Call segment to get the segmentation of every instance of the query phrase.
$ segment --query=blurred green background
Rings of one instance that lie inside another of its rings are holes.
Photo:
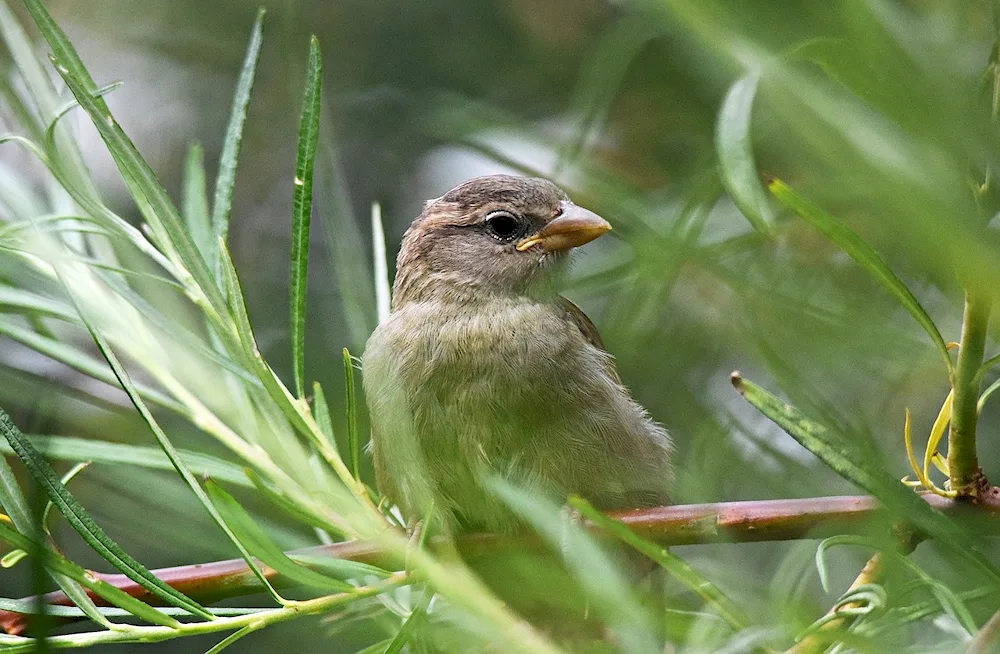
[[[267,3],[263,49],[237,174],[230,242],[264,357],[288,380],[291,370],[287,306],[295,141],[309,34],[317,34],[324,54],[324,114],[318,167],[307,327],[307,376],[320,380],[343,416],[342,347],[359,356],[375,321],[369,210],[380,202],[390,257],[424,201],[473,176],[508,170],[551,177],[577,201],[606,217],[616,230],[580,252],[565,292],[593,318],[636,399],[671,430],[676,444],[677,503],[857,493],[733,393],[727,376],[736,368],[857,440],[871,439],[894,475],[908,473],[902,431],[905,407],[913,410],[915,431],[923,439],[950,386],[927,336],[875,281],[807,224],[780,210],[773,236],[756,232],[722,189],[715,146],[718,111],[729,86],[747,70],[762,73],[751,132],[759,168],[788,182],[861,233],[915,292],[948,340],[959,340],[963,282],[993,290],[1000,275],[992,188],[977,199],[971,189],[998,165],[997,131],[990,121],[990,54],[995,32],[990,1],[789,1],[385,0],[378,2],[328,1]],[[63,0],[47,3],[100,84],[124,80],[107,102],[174,198],[179,198],[184,157],[192,140],[204,144],[208,171],[215,167],[256,4],[248,2]],[[214,560],[234,553],[174,477],[97,465],[73,483],[73,491],[115,538],[150,567]],[[119,394],[0,336],[0,401],[25,431],[150,443],[149,433]],[[810,621],[826,610],[843,586],[823,594],[811,565],[814,543],[686,547],[678,551],[768,620],[789,613]],[[109,206],[139,223],[120,177],[93,128],[76,111],[85,154]],[[240,643],[240,651],[314,651],[323,621],[308,620],[272,628]],[[987,476],[1000,477],[998,407],[984,409],[979,451]],[[42,181],[41,170],[25,152],[0,147],[0,174]],[[183,421],[165,417],[169,433],[190,448],[215,448]],[[363,625],[322,643],[322,651],[353,651],[366,643]],[[833,556],[844,583],[864,561],[863,552]],[[309,532],[274,525],[287,547],[312,543]],[[200,643],[185,640],[141,648],[147,651],[195,651]],[[67,551],[97,567],[92,553],[66,533]],[[916,560],[937,566],[933,551],[918,550]],[[4,112],[0,132],[18,128]]]

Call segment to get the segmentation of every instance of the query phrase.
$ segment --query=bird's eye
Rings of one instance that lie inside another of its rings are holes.
[[[510,213],[505,211],[495,211],[488,215],[485,221],[485,225],[488,232],[492,235],[502,240],[510,240],[519,235],[523,230],[523,226],[521,222],[517,217]]]

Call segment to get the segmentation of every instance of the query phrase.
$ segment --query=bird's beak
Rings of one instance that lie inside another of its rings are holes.
[[[613,228],[608,222],[596,214],[569,202],[563,202],[560,214],[536,233],[525,238],[516,244],[516,249],[523,252],[536,245],[540,245],[545,252],[562,251],[588,243]]]

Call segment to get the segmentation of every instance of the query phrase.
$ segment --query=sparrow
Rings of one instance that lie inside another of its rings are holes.
[[[491,479],[499,477],[526,490],[561,502],[572,493],[605,510],[669,504],[671,443],[667,431],[653,420],[624,387],[593,323],[575,304],[558,294],[555,286],[572,250],[611,230],[611,225],[598,215],[573,203],[564,192],[548,180],[502,175],[473,178],[428,203],[405,233],[398,257],[390,314],[369,338],[362,360],[365,394],[371,418],[371,445],[378,489],[411,520],[418,520],[430,510],[451,533],[474,531],[512,533],[523,526],[514,511],[492,490]]]

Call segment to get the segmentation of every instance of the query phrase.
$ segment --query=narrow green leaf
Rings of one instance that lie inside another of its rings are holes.
[[[121,464],[159,470],[175,470],[169,459],[160,448],[65,436],[27,435],[34,445],[49,459],[72,461],[88,461],[99,464]],[[194,475],[208,476],[231,483],[252,487],[243,472],[243,467],[217,457],[188,450],[178,450],[180,457]],[[0,454],[14,454],[13,448],[4,443],[0,443]]]
[[[239,640],[262,627],[251,624],[236,631],[225,638],[205,652],[205,654],[218,654]]]
[[[292,560],[321,572],[325,572],[338,579],[364,579],[368,577],[375,577],[384,579],[390,577],[394,573],[372,565],[333,557],[292,552],[288,554]]]
[[[351,473],[334,448],[327,444],[322,433],[306,419],[308,407],[305,401],[299,401],[292,395],[261,356],[253,334],[241,286],[226,245],[219,241],[227,294],[230,300],[230,309],[237,333],[237,339],[242,347],[247,361],[276,405],[297,431],[309,439],[345,485],[363,502],[367,503],[373,514],[377,514],[377,509],[371,504],[365,487]]]
[[[651,652],[662,651],[662,645],[658,647],[644,611],[621,572],[601,549],[592,537],[577,525],[570,522],[565,512],[538,494],[515,486],[506,480],[497,477],[489,480],[493,492],[551,546],[559,549],[569,569],[573,572],[592,603],[592,608],[607,619],[624,651],[633,652]]]
[[[83,461],[76,464],[60,478],[60,483],[67,487],[70,482],[92,463],[89,461]],[[50,499],[46,504],[42,512],[40,522],[40,526],[47,536],[51,537],[51,531],[48,525],[49,517],[54,506]]]
[[[260,383],[256,376],[250,373],[231,359],[228,355],[208,346],[201,338],[178,321],[169,319],[158,309],[141,295],[132,290],[127,284],[113,276],[98,271],[97,274],[104,283],[126,300],[155,327],[178,343],[202,356],[237,376],[242,381],[248,382],[260,388]]]
[[[344,347],[343,354],[346,384],[346,414],[348,426],[349,452],[352,474],[356,480],[360,480],[360,452],[361,448],[358,430],[356,406],[353,360],[348,349]]]
[[[391,281],[388,275],[388,270],[385,239],[380,204],[376,202],[372,204],[371,220],[372,224],[374,280],[376,299],[377,316],[379,324],[388,319],[391,309]]]
[[[181,626],[178,621],[155,608],[129,595],[120,589],[95,577],[82,567],[55,553],[29,538],[0,522],[0,539],[16,547],[40,557],[42,563],[46,568],[71,579],[90,590],[110,603],[122,608],[131,614],[150,623],[175,628]],[[6,414],[0,413],[0,423]]]
[[[234,185],[244,126],[255,79],[255,73],[260,54],[262,42],[262,27],[265,10],[262,6],[258,11],[253,27],[233,100],[217,173],[211,221],[211,238],[205,242],[210,249],[204,251],[207,255],[206,260],[215,268],[217,281],[219,288],[224,287],[221,266],[214,244],[220,240],[227,241]]]
[[[763,188],[754,158],[751,135],[751,113],[760,75],[755,72],[744,75],[731,86],[724,100],[718,116],[716,131],[716,150],[719,158],[721,178],[733,201],[756,230],[767,233],[772,230],[775,220],[767,195]]]
[[[713,584],[679,557],[663,546],[644,539],[633,532],[624,524],[603,514],[581,497],[570,497],[568,503],[584,517],[657,563],[714,608],[719,615],[736,631],[749,627],[749,619],[743,611],[733,603]]]
[[[0,505],[7,513],[16,528],[25,534],[37,535],[39,525],[37,524],[6,460],[4,456],[0,456]],[[78,583],[70,578],[56,573],[52,573],[53,578],[61,589],[66,593],[67,597],[89,617],[97,623],[109,627],[107,620],[98,613],[95,604],[86,594]],[[5,557],[4,564],[14,564]]]
[[[303,100],[298,140],[296,169],[293,198],[293,241],[291,275],[291,317],[293,362],[296,393],[299,398],[304,397],[304,341],[309,244],[312,207],[314,166],[319,134],[322,73],[322,66],[318,40],[313,36],[310,41],[310,49],[306,85]]]
[[[229,309],[235,324],[238,341],[243,349],[244,356],[272,399],[289,421],[302,433],[309,433],[309,428],[295,406],[296,400],[282,383],[260,354],[253,332],[239,279],[226,245],[220,240],[217,244],[220,250],[226,293],[229,300]]]
[[[195,142],[190,145],[185,163],[182,192],[182,211],[188,231],[198,250],[206,261],[213,261],[211,257],[215,249],[211,229],[207,192],[207,185],[204,164],[204,150],[200,143]]]
[[[314,400],[314,416],[320,430],[326,438],[330,446],[334,451],[338,450],[328,404],[326,400],[325,395],[319,382],[313,382]]]
[[[424,588],[421,593],[420,599],[390,643],[384,650],[383,654],[398,654],[403,648],[423,622],[426,615],[426,611],[430,601],[434,593],[429,588]]]
[[[343,581],[323,575],[298,564],[288,557],[260,527],[233,497],[218,484],[209,479],[206,483],[206,489],[214,504],[241,541],[253,555],[280,574],[297,583],[327,591],[343,592],[353,590],[353,586]]]
[[[878,498],[886,507],[900,512],[918,529],[948,546],[957,554],[983,572],[995,583],[1000,583],[1000,573],[969,543],[966,535],[944,514],[933,508],[888,473],[869,457],[865,457],[847,440],[831,433],[826,427],[810,419],[793,407],[733,372],[732,381],[735,387],[748,402],[836,472]]]
[[[0,507],[6,513],[17,528],[30,534],[37,527],[26,499],[21,491],[13,472],[5,458],[0,455]]]
[[[283,513],[296,518],[309,525],[326,531],[345,536],[342,526],[332,522],[321,515],[307,510],[298,504],[281,491],[278,487],[263,478],[253,469],[247,468],[244,473],[254,487],[258,489],[264,497],[281,509]]]
[[[118,385],[112,372],[91,357],[79,352],[76,348],[65,343],[42,335],[0,319],[0,333],[76,370],[111,385]],[[189,411],[185,406],[159,391],[141,385],[138,390],[143,398],[183,415],[188,415]]]
[[[0,598],[0,611],[9,611],[29,615],[37,615],[39,611],[39,603],[33,599],[22,599]],[[57,617],[77,618],[90,617],[77,607],[50,604],[45,606],[45,614]],[[213,615],[220,617],[232,617],[246,615],[268,611],[274,611],[273,607],[269,608],[214,608],[210,609]],[[129,617],[133,614],[121,608],[103,606],[97,607],[99,614],[105,617]],[[190,615],[186,612],[175,607],[156,607],[165,615],[186,617]]]
[[[82,307],[76,300],[57,266],[56,270],[78,312],[99,350],[111,368],[120,385],[125,391],[134,406],[152,432],[164,453],[174,468],[207,511],[213,520],[233,543],[250,568],[258,577],[262,584],[279,603],[283,603],[283,599],[274,590],[256,566],[249,553],[216,509],[214,505],[182,460],[178,451],[160,427],[145,404],[130,377],[104,338],[89,320]],[[170,589],[182,598],[194,603],[185,596]],[[195,604],[202,611],[206,610]]]
[[[177,210],[152,170],[114,118],[103,98],[93,96],[97,87],[66,35],[53,20],[40,0],[24,0],[27,9],[52,50],[55,67],[76,99],[88,114],[108,148],[132,194],[153,231],[175,251],[177,256],[193,277],[204,297],[215,312],[220,314],[225,303],[205,262],[187,233]]]
[[[923,328],[933,341],[944,361],[949,374],[953,373],[954,367],[945,342],[934,322],[913,294],[889,268],[877,252],[852,230],[835,218],[796,193],[781,180],[775,179],[769,183],[769,190],[783,204],[818,229],[880,283],[888,292],[894,296]]]
[[[5,411],[0,410],[0,432],[4,436],[37,484],[41,487],[71,525],[94,550],[124,574],[150,592],[171,604],[186,609],[191,613],[210,620],[212,616],[200,605],[156,578],[148,569],[128,554],[110,538],[66,489],[48,463],[13,423]]]

